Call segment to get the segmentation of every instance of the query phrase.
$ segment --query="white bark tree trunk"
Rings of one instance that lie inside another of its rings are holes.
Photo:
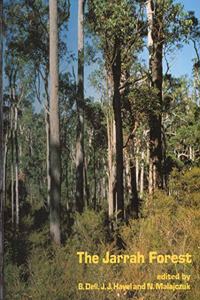
[[[140,197],[143,198],[144,188],[144,157],[145,159],[144,155],[144,151],[142,151],[141,158],[141,163],[140,178]]]
[[[151,87],[156,89],[156,98],[160,105],[160,110],[156,113],[152,111],[149,115],[150,139],[150,153],[149,176],[149,193],[152,194],[156,188],[163,188],[163,173],[162,166],[163,160],[162,129],[162,94],[163,72],[163,28],[162,29],[163,21],[163,14],[162,10],[161,3],[153,0],[149,0],[146,2],[148,25],[148,38],[149,60],[149,66],[151,82]]]
[[[139,189],[139,156],[138,158],[139,153],[139,149],[140,148],[136,147],[136,155],[135,159],[136,173],[136,182],[137,192]]]
[[[79,0],[78,3],[78,80],[77,103],[77,127],[76,150],[76,208],[79,212],[83,212],[84,202],[84,24],[83,26],[84,18],[84,12],[85,0]]]
[[[57,0],[50,0],[49,3],[50,32],[50,51],[49,55],[50,61],[50,112],[49,116],[50,124],[50,175],[51,179],[50,198],[50,234],[54,242],[59,246],[61,242],[60,225],[60,209],[61,187],[61,168],[60,145],[60,140],[59,117],[58,87],[59,84],[58,79],[58,33]]]

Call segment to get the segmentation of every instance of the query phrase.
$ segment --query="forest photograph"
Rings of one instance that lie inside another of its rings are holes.
[[[0,300],[126,300],[200,300],[200,93],[200,1],[193,0],[0,0]]]

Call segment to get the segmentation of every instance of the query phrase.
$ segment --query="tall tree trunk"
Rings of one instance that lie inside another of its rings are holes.
[[[10,185],[11,191],[11,208],[12,224],[14,225],[15,220],[14,215],[14,166],[15,168],[14,161],[14,109],[12,104],[11,107],[10,119],[11,129],[11,162],[11,187]]]
[[[6,197],[7,199],[6,195],[7,183],[7,162],[8,146],[8,132],[6,132],[4,139],[4,155],[3,172],[3,191],[4,199],[4,203],[6,206],[6,199],[7,201]]]
[[[3,16],[3,0],[0,0],[0,300],[4,300],[4,205],[3,186],[3,20],[2,22]]]
[[[115,157],[116,147],[115,149],[116,144],[115,139],[116,139],[115,128],[115,122],[114,122],[112,109],[113,108],[109,107],[107,113],[107,118],[106,116],[107,124],[107,129],[108,149],[108,213],[110,218],[112,218],[114,214],[115,208],[116,193],[115,189],[116,181],[115,183],[116,171]]]
[[[18,140],[18,109],[15,105],[14,108],[14,135],[15,153],[15,198],[16,216],[16,224],[18,227],[19,223],[19,177],[18,179],[19,171],[19,157]]]
[[[77,99],[77,118],[78,116],[77,125],[76,150],[76,208],[78,212],[82,212],[84,207],[84,29],[83,25],[84,17],[84,12],[85,0],[79,0],[78,3],[78,89],[77,94],[78,92]]]
[[[14,214],[14,144],[13,137],[11,137],[11,211],[12,219],[12,223],[13,225],[15,221]]]
[[[162,25],[163,21],[161,12],[158,13],[159,4],[152,0],[148,0],[147,3],[148,32],[149,63],[150,72],[151,76],[151,84],[152,88],[156,89],[157,97],[159,108],[156,112],[152,111],[149,116],[150,136],[150,154],[149,177],[149,193],[152,194],[156,188],[163,188],[162,171],[162,146],[161,125],[162,121],[161,117],[162,111],[162,94],[163,72],[162,60],[163,54],[163,46]]]
[[[50,193],[51,185],[50,166],[50,123],[49,112],[50,108],[49,89],[49,79],[48,81],[49,75],[49,71],[48,67],[46,67],[45,74],[45,78],[44,82],[46,97],[46,105],[44,114],[45,120],[46,141],[46,170],[47,188],[47,205],[50,210]]]
[[[121,54],[120,43],[116,37],[115,48],[115,57],[114,61],[112,65],[112,70],[114,90],[113,99],[113,107],[115,123],[116,133],[116,210],[117,218],[122,219],[124,218],[124,198],[123,175],[123,134],[122,127],[121,104],[120,84],[121,76]]]
[[[60,225],[60,209],[61,187],[61,173],[60,140],[59,117],[58,89],[59,82],[58,81],[58,41],[57,8],[57,0],[50,0],[49,4],[50,22],[50,81],[50,112],[49,116],[50,122],[50,175],[51,179],[50,198],[50,233],[53,241],[59,246],[61,242]]]
[[[136,175],[136,186],[138,192],[139,189],[139,156],[138,158],[139,153],[139,149],[136,145],[136,150],[135,161]]]
[[[144,150],[142,150],[141,159],[140,168],[141,166],[140,175],[140,198],[143,198],[144,190],[144,158],[145,160]]]
[[[49,107],[49,103],[48,101],[47,107],[48,107],[45,111],[45,121],[46,139],[46,166],[47,184],[47,204],[49,208],[50,206],[50,189],[51,185],[50,168],[50,136],[50,132],[49,115],[49,111],[48,113]]]
[[[107,85],[107,89],[108,107],[106,107],[106,111],[105,112],[106,116],[107,136],[108,147],[107,152],[107,163],[108,169],[107,173],[108,181],[108,191],[107,195],[108,203],[108,213],[110,220],[113,217],[115,209],[115,205],[116,195],[115,189],[116,167],[115,157],[116,149],[116,145],[115,138],[116,140],[115,127],[113,108],[112,102],[113,92],[113,83],[111,71],[110,73],[108,68],[107,71],[106,81]]]
[[[97,204],[97,184],[96,169],[96,148],[94,144],[93,146],[93,174],[94,184],[93,199],[93,206],[94,210],[96,210]]]

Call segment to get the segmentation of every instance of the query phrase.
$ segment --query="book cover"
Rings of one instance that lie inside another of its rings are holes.
[[[0,253],[0,299],[15,300],[114,300],[118,299],[151,300],[200,300],[199,245],[200,211],[200,10],[196,0],[110,0],[0,0]]]

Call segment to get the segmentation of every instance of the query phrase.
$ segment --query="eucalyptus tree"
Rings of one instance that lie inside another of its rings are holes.
[[[82,212],[84,205],[84,11],[86,0],[79,0],[78,3],[78,79],[77,102],[77,127],[76,150],[76,207],[77,211]]]
[[[152,0],[148,0],[147,3],[148,30],[149,63],[151,76],[152,88],[157,89],[158,103],[162,106],[162,84],[163,68],[162,64],[163,48],[163,34],[162,30],[159,30],[161,25],[163,27],[163,14],[158,12],[158,3]],[[158,114],[154,112],[151,114],[149,123],[150,129],[150,153],[149,176],[149,192],[152,193],[155,186],[162,187],[162,148],[161,125],[161,109]]]
[[[133,1],[117,0],[111,2],[95,0],[91,0],[88,2],[89,10],[89,20],[92,29],[99,39],[99,48],[102,50],[105,63],[105,68],[107,75],[107,79],[109,95],[112,105],[110,106],[111,110],[111,117],[113,114],[113,120],[108,127],[108,137],[111,133],[112,137],[109,144],[113,147],[112,152],[108,151],[112,161],[110,165],[110,169],[115,171],[110,172],[113,177],[113,183],[111,183],[111,192],[114,196],[109,199],[110,215],[112,215],[115,210],[117,217],[122,218],[124,217],[124,187],[123,182],[124,174],[124,157],[123,150],[124,142],[123,135],[122,106],[123,92],[126,85],[130,79],[126,76],[134,59],[134,55],[138,49],[141,42],[140,36],[142,29],[140,17],[136,17],[136,12],[139,5]]]
[[[162,128],[162,117],[163,95],[163,58],[165,53],[176,46],[180,46],[180,42],[184,35],[187,29],[187,25],[183,7],[181,4],[171,0],[164,1],[160,0],[149,0],[146,2],[148,26],[148,40],[149,58],[150,86],[156,93],[155,105],[156,109],[152,111],[149,116],[150,138],[150,151],[149,174],[149,193],[151,193],[157,188],[163,188],[163,148],[162,141],[163,137]]]
[[[60,232],[60,209],[61,187],[61,164],[60,139],[59,116],[58,89],[59,88],[58,77],[58,13],[57,0],[50,0],[49,5],[49,9],[50,39],[49,55],[50,75],[50,109],[49,113],[50,123],[50,178],[51,182],[50,187],[50,233],[52,238],[55,243],[59,245],[61,241]]]

